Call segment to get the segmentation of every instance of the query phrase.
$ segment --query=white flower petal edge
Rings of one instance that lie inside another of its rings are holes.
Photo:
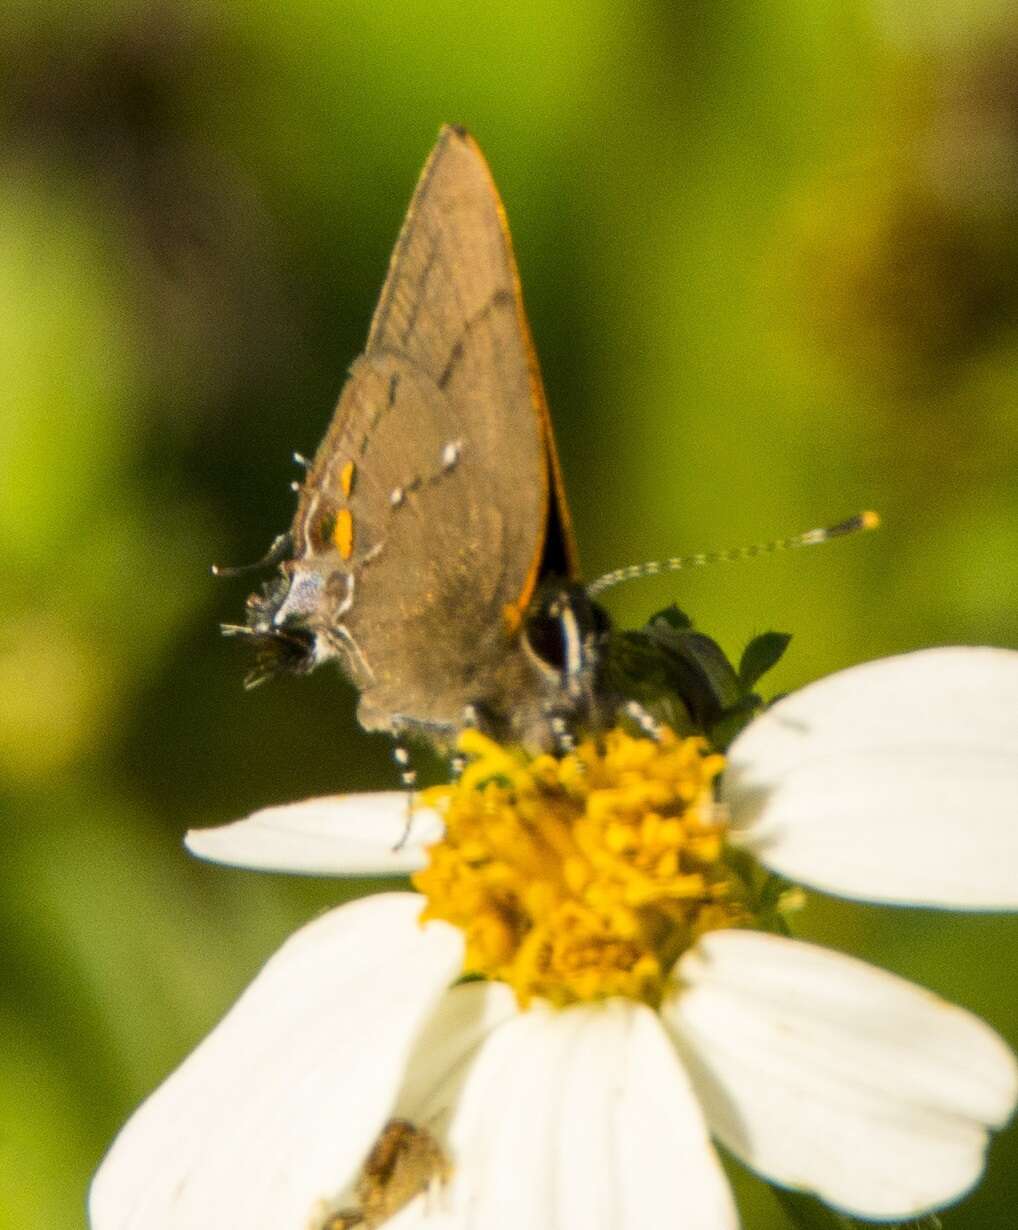
[[[502,1023],[458,1063],[443,1062],[448,1084],[436,1084],[429,1095],[433,1108],[452,1112],[442,1133],[456,1168],[437,1214],[418,1201],[416,1216],[397,1219],[393,1227],[455,1227],[459,1230],[558,1230],[566,1226],[589,1230],[642,1230],[659,1223],[680,1224],[687,1230],[734,1230],[738,1222],[732,1198],[690,1083],[656,1016],[646,1006],[619,1000],[556,1011],[535,1003],[528,1012],[509,1015],[509,1007],[487,1000],[486,1011],[506,1014]],[[413,1117],[414,1102],[401,1100],[399,1106]]]
[[[844,896],[879,902],[977,909],[1018,908],[1018,652],[986,648],[951,648],[929,650],[877,661],[832,675],[782,700],[753,722],[731,746],[721,792],[732,818],[733,838],[768,866],[787,877]]]
[[[679,985],[662,1012],[688,1067],[714,1135],[739,1158],[771,1181],[814,1192],[831,1205],[866,1218],[905,1219],[953,1201],[969,1189],[982,1172],[988,1127],[1002,1125],[1013,1109],[1018,1088],[1015,1059],[1001,1039],[978,1018],[895,976],[830,950],[769,934],[731,931],[708,934],[679,961]]]
[[[438,813],[428,809],[413,810],[408,830],[408,796],[406,792],[384,792],[318,798],[263,809],[244,819],[222,827],[190,831],[184,841],[194,855],[217,862],[253,869],[326,875],[404,875],[422,868],[426,864],[425,847],[440,839],[444,828]]]
[[[353,1176],[389,1114],[409,1052],[420,1029],[462,964],[462,936],[444,923],[418,924],[422,898],[405,893],[371,896],[332,911],[299,930],[267,964],[223,1020],[168,1080],[141,1106],[116,1139],[93,1181],[89,1207],[93,1230],[207,1230],[211,1226],[266,1230],[306,1226],[318,1200],[338,1194]]]

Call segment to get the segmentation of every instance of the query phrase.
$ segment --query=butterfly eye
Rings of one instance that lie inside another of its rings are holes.
[[[525,621],[523,636],[524,645],[531,657],[545,674],[567,681],[575,678],[591,666],[596,658],[598,642],[609,626],[607,614],[596,604],[591,601],[580,586],[567,586],[546,591],[533,606]]]
[[[560,675],[565,666],[567,653],[562,620],[557,605],[553,608],[553,604],[542,604],[527,620],[524,633],[526,645],[542,667]]]

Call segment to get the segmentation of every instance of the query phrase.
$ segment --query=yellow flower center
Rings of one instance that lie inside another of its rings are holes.
[[[536,995],[559,1005],[619,995],[657,1004],[676,958],[704,932],[750,921],[742,881],[726,861],[724,826],[714,800],[713,782],[723,767],[723,757],[709,752],[702,738],[680,739],[666,728],[658,739],[636,737],[616,728],[561,757],[526,755],[468,729],[458,743],[469,762],[458,782],[424,791],[422,802],[441,811],[445,822],[445,837],[429,849],[429,865],[412,878],[428,900],[422,919],[442,919],[459,927],[466,935],[465,973],[507,982],[524,1006]]]

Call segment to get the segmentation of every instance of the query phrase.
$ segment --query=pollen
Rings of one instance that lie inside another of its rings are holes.
[[[620,728],[584,741],[566,756],[530,756],[471,729],[460,734],[459,751],[468,762],[458,782],[424,791],[421,801],[444,815],[445,835],[428,850],[428,865],[414,876],[414,886],[428,898],[422,919],[440,919],[458,926],[466,936],[464,973],[509,983],[522,1007],[538,996],[560,1006],[619,995],[657,1005],[676,959],[704,932],[750,922],[741,880],[727,863],[724,821],[714,799],[714,785],[724,758],[709,751],[703,738],[681,739],[665,728],[658,738],[633,737]]]

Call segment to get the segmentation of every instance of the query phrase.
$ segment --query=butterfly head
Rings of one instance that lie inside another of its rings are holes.
[[[223,633],[244,638],[254,647],[255,663],[245,678],[245,686],[250,688],[279,675],[305,675],[322,662],[335,655],[335,650],[316,628],[316,615],[322,608],[324,587],[321,574],[286,563],[246,601],[246,623],[242,625],[223,625]]]

